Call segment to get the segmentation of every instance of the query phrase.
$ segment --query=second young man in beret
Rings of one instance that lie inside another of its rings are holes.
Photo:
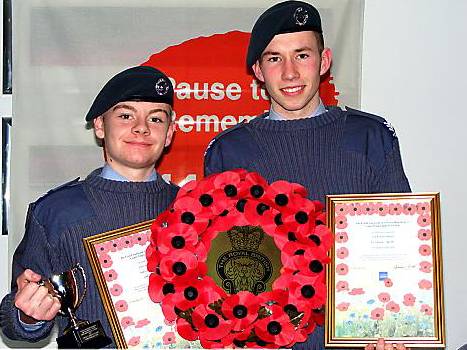
[[[237,168],[258,172],[270,182],[282,179],[302,184],[308,189],[310,198],[324,202],[327,194],[401,192],[409,192],[410,188],[402,166],[398,140],[394,131],[383,118],[356,110],[324,106],[319,95],[320,78],[330,69],[333,54],[324,44],[320,15],[312,5],[299,1],[286,1],[277,4],[268,9],[259,17],[252,31],[247,56],[247,64],[259,81],[263,83],[270,97],[271,106],[268,112],[246,123],[238,125],[221,133],[210,143],[205,156],[205,175]],[[323,349],[323,328],[318,326],[305,343],[295,344],[295,349]]]

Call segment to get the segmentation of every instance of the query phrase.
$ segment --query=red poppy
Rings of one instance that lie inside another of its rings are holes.
[[[421,240],[430,240],[431,238],[431,230],[429,229],[422,229],[418,230],[418,238]]]
[[[243,180],[246,173],[242,173],[237,171],[227,171],[217,175],[213,180],[213,186],[217,189],[221,189],[226,197],[230,199],[237,199],[244,197],[249,189],[244,185]]]
[[[419,225],[419,226],[423,227],[427,226],[431,224],[431,216],[428,214],[422,214],[418,217],[417,222]]]
[[[267,308],[271,315],[256,322],[254,328],[256,334],[264,341],[273,343],[279,346],[284,346],[290,344],[294,338],[295,329],[288,316],[283,310],[283,309],[276,305],[273,305]]]
[[[192,341],[197,340],[198,336],[197,330],[193,329],[193,328],[191,324],[184,319],[182,318],[178,318],[176,322],[177,326],[177,331],[181,337],[187,340]]]
[[[419,270],[425,273],[431,273],[432,271],[432,263],[431,263],[427,261],[423,261],[419,263],[420,267]]]
[[[384,318],[384,312],[385,312],[383,308],[376,308],[371,311],[371,319],[376,320],[383,320]]]
[[[431,211],[431,206],[429,202],[425,202],[423,203],[417,203],[416,206],[418,215],[419,214],[430,213]]]
[[[324,305],[326,297],[326,287],[324,281],[324,275],[310,276],[306,276],[299,273],[294,275],[290,278],[290,282],[288,288],[290,295],[290,300],[295,301],[296,299],[296,303],[307,302],[311,308],[318,308]]]
[[[180,223],[181,224],[175,224],[168,227],[159,231],[160,233],[157,237],[157,241],[156,243],[158,250],[161,254],[165,254],[169,253],[169,251],[177,249],[186,249],[194,252],[196,247],[198,243],[198,233],[192,226]]]
[[[348,236],[347,232],[343,231],[335,233],[337,234],[335,238],[336,242],[340,243],[344,243],[348,241]]]
[[[150,297],[152,301],[156,303],[160,303],[164,297],[168,294],[175,293],[176,291],[176,284],[167,281],[158,274],[156,273],[151,273],[149,277],[149,281],[148,292]]]
[[[225,291],[214,283],[214,281],[208,276],[204,276],[203,279],[192,279],[188,281],[183,278],[180,278],[180,283],[175,283],[177,290],[170,297],[171,303],[180,310],[185,311],[199,304],[203,304],[208,305],[221,299],[226,297]]]
[[[383,292],[378,294],[378,298],[381,302],[386,303],[390,301],[391,299],[390,294],[388,293]]]
[[[429,245],[423,244],[424,245],[420,245],[419,249],[419,253],[423,256],[427,256],[431,255],[431,247]]]
[[[223,317],[212,310],[207,308],[205,305],[197,305],[192,314],[192,319],[194,327],[199,330],[200,339],[203,338],[209,340],[219,340],[229,334],[232,329],[232,321],[223,319]]]
[[[255,321],[258,316],[258,310],[260,305],[259,300],[254,294],[248,291],[240,291],[239,293],[229,296],[223,301],[222,306],[222,311],[223,315],[232,321],[232,329],[235,331],[242,331],[254,321]]]
[[[404,295],[404,299],[403,304],[407,306],[413,306],[415,303],[416,298],[413,294],[409,293],[408,293]]]
[[[350,206],[344,203],[336,203],[335,207],[335,211],[336,215],[344,215],[348,214],[350,210]]]
[[[400,305],[393,301],[391,301],[386,304],[386,309],[394,313],[398,313],[400,310]]]
[[[335,227],[338,229],[345,229],[347,226],[347,220],[345,216],[337,216],[335,220]]]
[[[391,203],[393,204],[389,204],[389,214],[394,215],[398,215],[402,214],[403,210],[403,208],[401,204],[397,203]]]
[[[160,263],[160,270],[161,276],[165,279],[169,281],[173,280],[174,278],[181,277],[188,279],[201,273],[198,269],[202,266],[202,263],[198,261],[197,257],[191,252],[187,250],[173,250],[170,255],[162,257]]]

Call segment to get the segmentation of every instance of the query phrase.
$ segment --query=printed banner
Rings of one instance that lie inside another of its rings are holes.
[[[168,179],[179,184],[202,176],[203,155],[208,143],[215,135],[239,122],[247,121],[268,109],[267,95],[260,87],[245,65],[246,50],[251,29],[258,16],[277,1],[257,0],[244,1],[208,0],[153,1],[149,0],[105,0],[97,2],[89,0],[66,1],[31,0],[13,2],[14,62],[14,133],[12,137],[12,171],[15,175],[12,181],[13,232],[18,232],[10,246],[15,247],[21,236],[27,204],[55,186],[80,176],[84,177],[93,169],[102,165],[104,153],[96,146],[92,131],[85,128],[84,117],[90,105],[105,82],[118,72],[130,66],[151,65],[165,71],[174,82],[176,94],[175,105],[177,130],[174,142],[157,168]],[[322,82],[321,91],[325,104],[359,107],[363,0],[320,0],[312,2],[321,12],[325,36],[325,44],[334,50],[332,73]]]

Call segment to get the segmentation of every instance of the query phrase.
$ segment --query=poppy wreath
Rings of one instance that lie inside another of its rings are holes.
[[[324,265],[330,262],[327,253],[333,242],[332,234],[325,224],[325,213],[320,202],[307,199],[307,190],[301,185],[284,181],[277,181],[270,184],[257,173],[238,169],[209,176],[202,180],[189,182],[180,189],[174,203],[152,223],[150,242],[146,253],[149,276],[149,296],[156,303],[160,303],[167,323],[175,324],[180,336],[190,341],[199,340],[203,348],[267,348],[290,347],[297,342],[303,342],[316,326],[324,323],[323,311],[326,297],[325,274]],[[270,290],[255,294],[246,289],[230,295],[207,274],[208,269],[206,262],[212,242],[218,235],[226,232],[235,226],[259,226],[268,235],[272,237],[280,253],[282,267]]]

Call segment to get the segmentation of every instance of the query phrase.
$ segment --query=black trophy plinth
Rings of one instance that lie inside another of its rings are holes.
[[[59,349],[79,349],[81,348],[96,349],[104,347],[112,343],[112,339],[107,336],[106,335],[100,321],[96,321],[92,323],[83,322],[66,330],[64,335],[59,337],[56,339]]]

